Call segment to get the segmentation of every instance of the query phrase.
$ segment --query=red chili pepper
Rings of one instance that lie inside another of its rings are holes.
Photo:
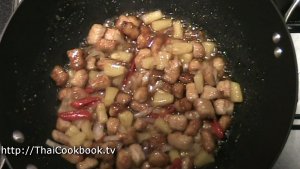
[[[167,114],[171,114],[176,112],[176,109],[173,104],[171,104],[166,107],[167,111],[166,112]]]
[[[159,117],[160,117],[158,113],[152,113],[148,116],[155,119],[157,119]]]
[[[59,117],[64,120],[69,121],[73,121],[82,119],[86,119],[90,120],[92,117],[92,113],[89,112],[89,111],[81,109],[82,110],[77,110],[73,111],[63,112],[59,113]]]
[[[171,169],[181,169],[182,167],[182,160],[180,158],[177,158],[173,161],[172,165],[168,168]]]
[[[211,125],[213,132],[216,136],[218,139],[223,139],[225,135],[224,132],[224,131],[220,125],[218,121],[214,120],[215,121],[212,121]]]
[[[152,113],[148,116],[155,119],[159,118],[163,118],[163,119],[169,114],[167,113],[164,111],[165,112],[157,113]]]
[[[86,93],[91,94],[95,92],[95,90],[94,89],[90,87],[86,87],[85,90]]]
[[[136,67],[135,62],[133,57],[130,68],[126,76],[123,81],[123,85],[127,84],[128,82],[128,81],[135,71],[136,69]]]
[[[159,113],[152,113],[151,112],[150,117],[156,119],[160,117],[160,118],[164,118],[168,115],[173,113],[177,111],[176,110],[173,104],[167,106],[163,108],[166,108]]]
[[[95,102],[100,100],[100,98],[98,97],[87,97],[80,99],[76,100],[71,103],[71,106],[77,109],[79,109],[90,105]]]

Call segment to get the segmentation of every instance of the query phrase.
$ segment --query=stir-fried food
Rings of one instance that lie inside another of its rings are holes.
[[[108,147],[117,148],[117,153],[110,155],[77,155],[73,154],[63,155],[63,158],[76,165],[78,169],[98,168],[103,169],[115,168],[120,169],[143,168],[193,169],[214,161],[214,153],[217,148],[217,141],[225,139],[225,132],[230,126],[234,110],[234,104],[242,102],[243,98],[240,85],[236,82],[231,81],[226,70],[226,63],[221,51],[217,49],[216,43],[208,38],[203,30],[193,28],[182,21],[166,16],[159,10],[143,14],[133,15],[122,15],[117,18],[113,26],[98,24],[92,25],[87,37],[85,46],[67,51],[67,55],[70,61],[66,67],[55,66],[50,76],[60,88],[58,98],[61,102],[58,112],[58,117],[56,127],[51,134],[55,141],[65,146],[99,147]]]

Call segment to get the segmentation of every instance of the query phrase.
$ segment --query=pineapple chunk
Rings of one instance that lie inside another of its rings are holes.
[[[190,101],[192,102],[200,96],[198,95],[195,83],[189,83],[187,84],[186,85],[186,98]]]
[[[84,141],[82,145],[84,147],[88,148],[92,147],[93,143],[91,140],[86,140],[88,141]]]
[[[243,102],[243,97],[241,89],[240,84],[235,82],[231,82],[231,93],[230,98],[232,102]]]
[[[88,120],[84,120],[81,126],[81,130],[84,134],[85,132],[86,138],[86,139],[91,140],[94,138],[94,135],[92,131],[92,125],[90,121]]]
[[[161,11],[159,10],[153,12],[147,13],[141,16],[141,20],[146,24],[149,24],[156,20],[158,20],[164,17],[163,16],[163,15]]]
[[[71,125],[67,131],[64,133],[68,136],[71,137],[79,133],[80,131],[76,126],[72,125]]]
[[[86,138],[86,134],[82,132],[79,132],[79,133],[71,137],[70,138],[70,145],[73,146],[79,146],[83,144]]]
[[[210,42],[206,41],[207,42],[202,42],[202,44],[205,50],[206,56],[207,57],[211,56],[212,53],[215,52],[216,48],[216,44],[214,42]]]
[[[164,69],[168,64],[168,63],[171,58],[171,54],[167,52],[160,51],[158,54],[159,55],[156,55],[154,60],[156,67],[156,69],[160,70],[164,70]]]
[[[158,31],[166,29],[172,26],[172,20],[170,19],[161,19],[163,20],[158,20],[151,23],[151,26],[154,31]]]
[[[173,36],[174,38],[181,39],[183,38],[183,29],[182,25],[180,21],[176,21],[174,22],[173,23],[173,31],[174,29]]]
[[[142,68],[147,69],[153,69],[154,65],[154,58],[152,57],[147,57],[143,59],[141,64],[142,66]]]
[[[167,122],[161,118],[159,118],[155,120],[154,125],[157,129],[166,134],[168,134],[172,132],[172,131]]]
[[[124,74],[126,69],[124,66],[115,64],[108,63],[104,65],[104,72],[107,76],[114,77],[119,76]]]
[[[105,94],[104,101],[105,106],[110,106],[114,101],[117,94],[119,90],[120,89],[113,87],[107,87],[106,90]]]
[[[117,87],[121,86],[124,79],[124,75],[119,75],[121,76],[114,77],[112,81],[112,84],[115,86],[119,86]]]
[[[133,56],[132,53],[121,51],[117,51],[119,52],[113,52],[115,53],[111,54],[111,58],[122,62],[126,62],[126,63],[130,62]]]
[[[188,63],[186,64],[190,63],[193,58],[193,54],[191,53],[185,53],[187,54],[180,55],[179,58],[182,63]]]
[[[197,92],[200,94],[203,92],[204,81],[203,76],[201,71],[199,71],[195,74],[194,79],[194,81]]]
[[[209,163],[211,163],[215,161],[214,156],[211,154],[209,154],[205,151],[203,150],[199,152],[194,159],[194,166],[198,168],[199,168]]]
[[[128,128],[132,126],[133,119],[133,115],[132,112],[131,112],[127,110],[128,111],[125,111],[119,114],[118,117],[122,126],[125,126],[123,127]]]
[[[144,142],[142,141],[147,140],[151,138],[153,136],[148,132],[142,132],[144,133],[139,133],[137,134],[137,138],[139,143]]]
[[[177,150],[173,149],[169,151],[169,156],[171,161],[173,162],[175,159],[180,158],[179,152]]]
[[[188,53],[191,53],[193,50],[193,45],[191,43],[181,42],[177,42],[179,43],[175,43],[171,45],[171,53],[175,55],[180,55]]]
[[[97,106],[96,111],[96,115],[97,113],[98,120],[101,124],[105,124],[107,122],[108,118],[107,111],[105,105],[103,103],[99,103]]]
[[[174,96],[173,95],[162,90],[159,90],[154,94],[153,99],[153,106],[163,106],[173,103],[174,99]]]

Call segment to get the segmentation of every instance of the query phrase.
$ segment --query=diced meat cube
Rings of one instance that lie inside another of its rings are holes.
[[[68,73],[65,72],[63,68],[59,66],[55,66],[53,70],[52,69],[51,77],[55,82],[57,86],[61,86],[65,85],[68,80],[69,76],[68,77]]]
[[[99,24],[93,24],[88,34],[87,40],[88,44],[91,44],[92,45],[99,41],[104,35],[106,30],[106,29],[103,25]]]
[[[194,107],[197,111],[199,114],[201,119],[206,118],[214,118],[215,116],[215,112],[212,104],[211,101],[207,100],[208,99],[199,98],[194,101]]]
[[[154,37],[151,47],[151,51],[153,54],[157,54],[160,50],[162,46],[165,42],[166,41],[166,37],[161,35],[159,36]]]
[[[102,72],[92,71],[90,71],[89,76],[89,85],[92,89],[97,90],[103,90],[110,86],[111,86],[111,81],[109,77]]]
[[[201,69],[201,63],[197,60],[193,59],[195,60],[193,60],[189,63],[189,67],[188,68],[189,72],[196,72]]]
[[[149,27],[145,26],[142,25],[140,29],[141,34],[138,36],[137,41],[137,48],[140,49],[148,47],[150,43],[151,39],[151,29]]]
[[[182,112],[182,113],[188,111],[192,109],[192,103],[189,102],[187,98],[183,98],[183,99],[176,100],[174,104],[175,107],[177,111]]]
[[[178,79],[180,75],[180,70],[181,62],[177,59],[173,59],[175,60],[171,60],[168,65],[164,70],[165,73],[163,79],[164,77],[164,80],[171,84],[174,84]]]
[[[134,26],[139,27],[141,24],[141,22],[137,17],[133,16],[129,16],[121,15],[116,22],[115,26],[119,29],[121,30],[122,26],[123,26],[124,22],[129,22],[133,24]]]
[[[169,162],[169,156],[166,154],[162,152],[158,151],[153,151],[149,156],[148,160],[151,166],[156,167],[165,167]]]
[[[228,115],[224,115],[220,117],[222,118],[219,119],[219,123],[221,127],[224,131],[228,129],[230,127],[232,120],[232,118]]]
[[[128,150],[123,149],[119,150],[119,151],[117,155],[116,164],[116,168],[119,169],[130,169],[132,166],[132,159],[130,155],[130,152]]]
[[[84,58],[82,49],[74,49],[67,51],[67,54],[70,61],[70,67],[74,70],[79,70],[84,68],[86,64],[86,62]]]
[[[226,114],[231,115],[233,111],[234,107],[234,103],[228,100],[224,99],[219,99],[215,101],[214,100],[214,105],[216,113],[219,115],[224,115]]]
[[[224,97],[229,98],[230,98],[231,94],[231,81],[227,80],[223,80],[225,81],[221,81],[217,84],[217,88],[221,93],[221,95],[222,93]]]
[[[116,134],[118,129],[120,125],[120,123],[119,119],[110,117],[108,120],[106,126],[107,124],[107,130],[108,134]]]
[[[102,39],[96,43],[95,46],[97,50],[100,50],[106,52],[112,52],[116,47],[118,43],[117,41],[113,40]]]
[[[201,98],[202,98],[210,100],[216,99],[220,97],[221,95],[219,91],[214,87],[207,85],[205,85],[203,89],[203,93],[201,94]]]
[[[94,56],[87,58],[87,63],[86,67],[88,70],[92,70],[96,69],[96,59],[97,61],[96,57],[92,57]]]
[[[130,106],[134,111],[139,112],[140,112],[148,108],[149,106],[148,105],[144,103],[140,103],[136,101],[132,101],[130,104]]]
[[[134,123],[134,127],[137,131],[141,131],[145,129],[147,127],[148,123],[144,120],[140,118],[137,118]]]
[[[175,130],[182,131],[184,131],[186,129],[188,121],[186,117],[183,115],[170,115],[168,118],[168,122],[170,127]]]
[[[195,83],[188,83],[186,86],[186,98],[190,101],[192,102],[193,101],[199,97],[198,94],[198,92],[196,88]]]
[[[79,87],[84,87],[88,79],[88,75],[86,70],[85,69],[81,69],[81,70],[76,71],[72,79],[70,79],[70,82],[72,86]]]
[[[133,24],[134,23],[129,22],[125,22],[122,27],[121,30],[122,32],[132,40],[136,40],[140,34],[138,27]]]
[[[120,104],[127,105],[131,100],[132,99],[130,95],[122,92],[119,92],[117,96],[116,97],[116,102]]]
[[[205,57],[205,49],[201,43],[193,43],[193,54],[195,58],[201,58]]]
[[[148,91],[147,87],[141,87],[139,88],[135,91],[133,96],[134,100],[136,100],[138,102],[142,103],[146,101],[147,101],[148,97]]]
[[[217,83],[217,70],[209,63],[205,61],[205,62],[202,63],[202,69],[205,83],[211,86],[215,86]]]
[[[172,91],[175,97],[178,98],[182,98],[184,96],[185,90],[185,86],[181,83],[175,83],[172,88]]]
[[[184,133],[185,134],[189,136],[193,136],[197,135],[198,132],[201,126],[201,123],[199,119],[193,119],[192,121],[191,119]]]
[[[176,133],[169,134],[168,137],[168,143],[172,146],[173,146],[178,149],[183,150],[190,150],[192,148],[193,138],[189,136],[182,134],[179,132],[174,132]]]
[[[219,78],[220,77],[222,77],[224,73],[225,63],[223,58],[219,57],[215,57],[213,60],[213,67],[217,70]]]
[[[142,60],[147,57],[151,56],[151,51],[149,49],[145,48],[146,49],[141,49],[138,53],[134,59],[135,64],[137,68],[141,68],[142,66]]]
[[[203,149],[209,153],[211,153],[215,150],[216,146],[215,140],[211,132],[207,130],[202,130],[201,133],[202,145]]]
[[[123,43],[124,41],[124,39],[121,33],[118,29],[108,28],[104,36],[105,39],[120,42],[118,43]]]

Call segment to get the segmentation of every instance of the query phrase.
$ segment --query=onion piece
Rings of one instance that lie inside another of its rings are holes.
[[[123,146],[123,143],[121,142],[117,142],[117,146],[116,147],[119,152],[120,148],[121,150]]]
[[[142,84],[148,84],[150,77],[150,72],[148,71],[146,72],[145,72],[142,78]]]
[[[163,145],[161,148],[162,153],[163,152],[167,152],[171,150],[173,148],[169,145]]]
[[[156,90],[156,89],[160,88],[163,84],[163,81],[160,80],[158,81],[153,85],[149,85],[148,91],[151,93],[155,92]]]
[[[104,137],[105,133],[104,132],[104,126],[100,123],[98,122],[94,124],[93,128],[93,132],[95,141],[97,141]]]
[[[151,106],[150,108],[146,108],[146,109],[138,113],[134,114],[134,117],[137,118],[144,117],[148,115],[152,112],[153,108]]]
[[[115,141],[119,141],[120,139],[121,138],[117,135],[112,135],[110,136],[105,136],[103,140],[105,142]]]
[[[87,58],[90,57],[96,56],[103,57],[106,55],[101,51],[97,50],[94,48],[93,48],[88,50],[88,54]]]
[[[145,118],[143,118],[144,121],[148,123],[154,123],[155,122],[155,118],[149,117]]]
[[[54,140],[47,139],[45,143],[47,146],[52,147],[64,147],[62,145],[58,143],[53,141]]]

